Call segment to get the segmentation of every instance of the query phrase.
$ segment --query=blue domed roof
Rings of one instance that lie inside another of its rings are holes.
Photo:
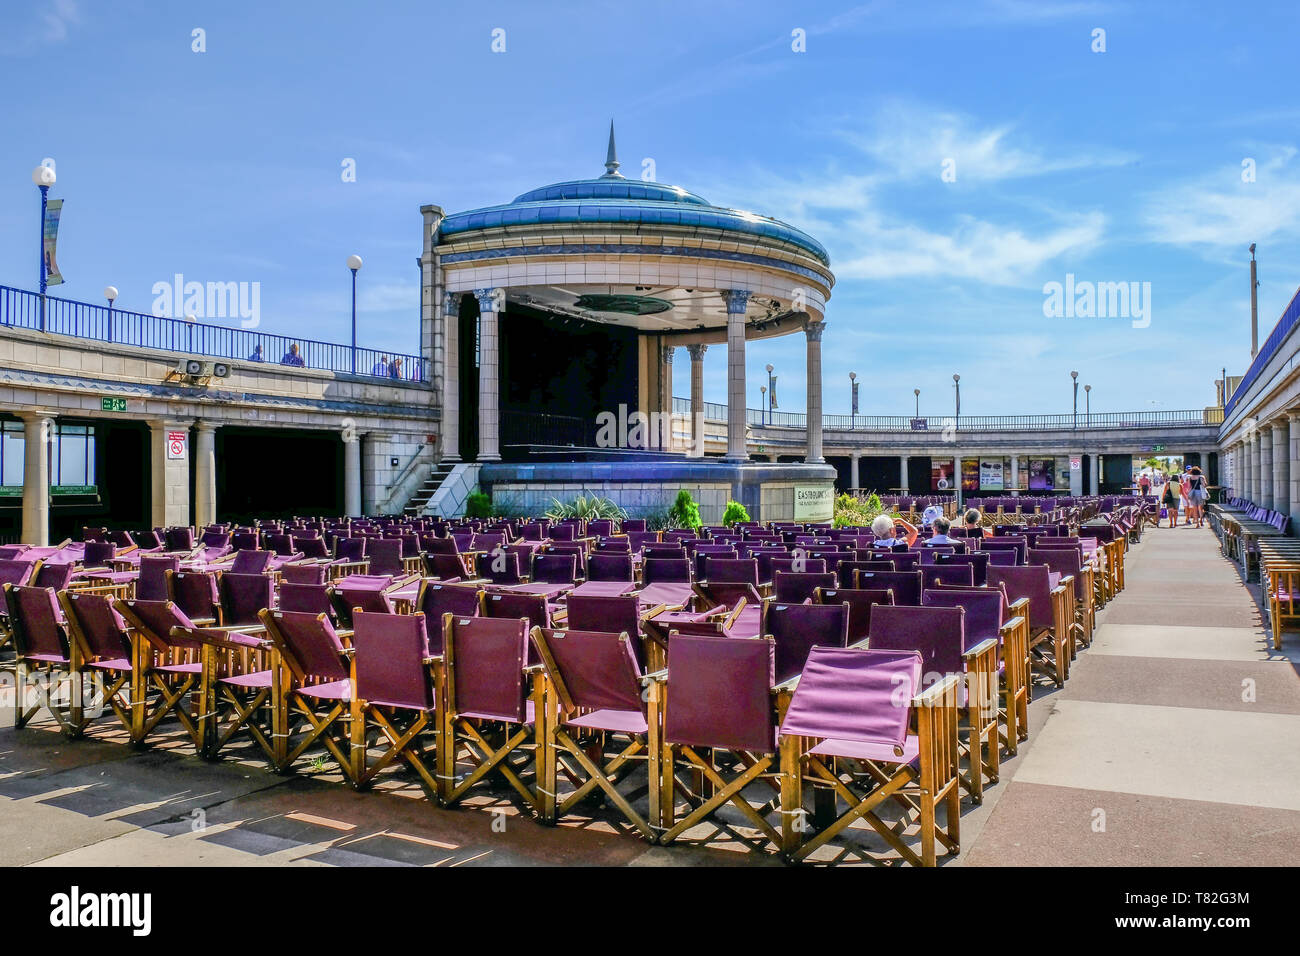
[[[438,227],[440,235],[446,237],[475,230],[525,225],[559,223],[588,223],[695,226],[773,239],[793,244],[829,267],[829,257],[825,248],[808,234],[779,220],[740,210],[714,206],[702,197],[680,187],[624,178],[618,171],[612,127],[605,174],[592,179],[556,183],[522,193],[510,203],[480,208],[446,216]]]

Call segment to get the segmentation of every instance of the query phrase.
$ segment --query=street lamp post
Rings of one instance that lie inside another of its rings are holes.
[[[347,267],[351,270],[352,280],[351,319],[351,373],[356,374],[356,351],[357,347],[356,330],[356,284],[357,274],[363,263],[360,255],[352,254],[347,261]]]
[[[763,424],[766,424],[766,416],[765,412],[767,397],[767,386],[760,386],[760,417]]]
[[[1091,385],[1086,383],[1084,387],[1085,393],[1086,414],[1085,423],[1085,427],[1090,428],[1090,397]]]
[[[856,372],[851,371],[849,375],[851,386],[851,430],[855,429],[855,418],[857,410],[857,397]]]
[[[104,294],[108,304],[107,321],[107,341],[111,342],[113,339],[113,304],[118,295],[118,291],[114,286],[110,285],[105,287]]]
[[[953,373],[953,378],[955,390],[955,410],[954,431],[959,424],[960,412],[960,374]]]
[[[766,415],[767,420],[766,424],[771,424],[771,413],[775,406],[775,393],[773,379],[774,366],[767,363],[766,368],[768,375],[768,391]]]
[[[919,410],[919,402],[920,388],[914,388],[915,406],[915,418],[920,419]]]
[[[1073,381],[1073,410],[1072,427],[1077,430],[1077,400],[1078,384],[1077,380],[1078,376],[1078,371],[1071,371],[1070,375]]]
[[[44,247],[44,238],[49,188],[56,183],[55,170],[43,164],[35,168],[32,175],[33,181],[39,188],[41,195],[41,206],[39,238],[39,283],[40,305],[40,330],[44,332],[46,325],[47,266]]]

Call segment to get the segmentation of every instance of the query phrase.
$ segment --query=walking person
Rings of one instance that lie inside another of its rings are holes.
[[[1181,483],[1177,472],[1171,472],[1165,483],[1161,496],[1161,504],[1168,512],[1171,528],[1177,526],[1178,512],[1183,493]]]
[[[1203,509],[1208,496],[1208,490],[1206,480],[1199,466],[1193,466],[1186,480],[1186,494],[1189,506],[1187,517],[1189,526],[1194,519],[1196,528],[1203,528]]]

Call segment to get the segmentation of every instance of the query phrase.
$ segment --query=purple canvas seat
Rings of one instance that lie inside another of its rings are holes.
[[[327,615],[333,618],[336,612],[332,600],[333,589],[325,584],[296,584],[289,582],[281,582],[278,591],[278,608],[285,611]]]
[[[346,627],[352,627],[354,608],[376,613],[392,613],[393,607],[389,592],[394,582],[390,575],[350,575],[337,582],[334,592],[336,596],[335,605],[339,621]]]
[[[771,560],[772,580],[774,584],[778,574],[821,574],[828,573],[828,568],[824,559],[811,559],[805,556],[783,557],[774,556]]]
[[[595,545],[595,550],[599,552],[614,553],[626,553],[630,554],[632,550],[630,543],[627,537],[612,537],[598,540]]]
[[[219,588],[220,593],[221,623],[227,626],[259,625],[259,611],[274,606],[274,582],[270,575],[247,575],[228,572],[221,577]]]
[[[795,604],[811,602],[816,588],[829,589],[836,587],[837,581],[835,572],[786,572],[778,569],[775,573],[774,590],[774,597],[777,602],[784,604]]]
[[[869,635],[872,609],[877,604],[893,605],[893,592],[887,589],[857,589],[833,588],[831,589],[818,589],[815,595],[815,603],[833,605],[846,603],[849,607],[849,618],[847,644],[854,644],[864,639]]]
[[[241,574],[260,574],[266,571],[273,553],[265,550],[240,550],[235,552],[229,571]]]
[[[942,565],[922,566],[920,570],[922,578],[922,590],[940,585],[973,586],[974,582],[973,573],[973,567],[969,565]]]
[[[1024,565],[1027,551],[1027,542],[1025,538],[1017,536],[1006,536],[982,539],[979,543],[981,550],[996,553],[1002,551],[1012,551],[1015,555],[1015,565]],[[995,560],[991,559],[991,563],[999,563]]]
[[[983,586],[987,580],[987,572],[990,556],[988,552],[976,552],[966,554],[936,555],[936,565],[941,567],[946,566],[969,565],[972,570],[972,578],[974,586]]]
[[[533,558],[531,579],[535,582],[544,583],[573,584],[577,581],[578,561],[576,554],[553,553],[537,553]]]
[[[4,592],[10,615],[15,654],[14,727],[20,729],[43,708],[56,719],[66,736],[77,736],[84,724],[79,699],[73,699],[70,706],[60,706],[51,692],[52,686],[80,679],[74,674],[63,616],[54,591],[35,587],[4,584]],[[34,681],[28,680],[34,671],[40,676]]]
[[[230,545],[233,550],[238,551],[246,550],[251,551],[261,550],[260,536],[257,531],[240,529],[231,533]]]
[[[443,705],[443,737],[439,740],[441,803],[452,806],[491,773],[497,775],[516,790],[528,808],[539,809],[541,796],[536,788],[539,750],[534,723],[542,708],[544,682],[537,668],[536,680],[527,670],[529,631],[525,621],[452,615],[447,618],[440,685],[449,689]],[[497,721],[506,725],[501,733],[484,735],[481,721]],[[463,754],[472,769],[459,776]]]
[[[858,589],[887,589],[893,591],[894,605],[920,606],[923,586],[921,571],[869,572],[857,572],[855,584]]]
[[[1053,572],[1059,574],[1061,582],[1069,584],[1071,602],[1074,609],[1074,615],[1070,626],[1084,646],[1090,645],[1093,627],[1093,589],[1084,567],[1082,551],[1073,547],[1055,548],[1032,548],[1027,555],[1030,565],[1045,565]]]
[[[164,538],[166,550],[174,552],[189,552],[194,550],[196,546],[193,529],[188,527],[172,527],[164,530]]]
[[[353,780],[354,769],[348,720],[355,695],[350,662],[352,651],[345,646],[326,615],[276,610],[262,612],[261,619],[275,652],[273,659],[278,682],[285,688],[274,739],[275,764],[278,771],[285,772],[310,748],[319,741],[347,778]],[[294,716],[306,718],[305,722],[292,720]]]
[[[647,697],[643,697],[643,684],[629,634],[532,628],[531,637],[544,669],[547,697],[555,700],[556,720],[544,727],[543,746],[546,751],[539,785],[540,820],[553,825],[596,787],[649,842],[656,838],[649,822],[660,818],[660,747],[659,684],[649,680]],[[629,758],[644,753],[650,807],[643,816],[619,790],[617,783],[626,777]],[[569,782],[578,784],[575,790],[562,794],[559,781],[566,778],[555,773],[561,753],[578,768]]]
[[[838,566],[837,575],[839,586],[850,588],[854,586],[856,572],[891,571],[896,570],[896,564],[891,560],[854,560],[841,562]]]
[[[621,521],[620,528],[621,532],[626,534],[637,533],[646,533],[646,519],[625,518]]]
[[[136,598],[145,601],[164,601],[168,599],[168,587],[167,574],[179,571],[179,559],[171,555],[143,555],[140,560],[140,570],[136,585]]]
[[[691,566],[690,561],[684,557],[680,558],[659,558],[645,557],[643,564],[643,583],[647,585],[661,583],[679,583],[688,585],[692,582]]]
[[[426,747],[430,746],[435,728],[435,682],[424,614],[398,615],[357,610],[354,615],[353,637],[356,697],[360,701],[353,718],[359,725],[353,728],[353,738],[364,742],[363,746],[353,748],[353,783],[359,788],[369,786],[384,767],[400,758],[415,772],[432,800],[438,797],[436,767],[430,765]],[[370,727],[378,731],[376,744],[371,745]],[[384,748],[377,758],[370,757],[377,744]]]
[[[402,545],[399,539],[374,538],[369,540],[367,544],[367,550],[369,562],[369,573],[373,575],[402,575],[405,569],[402,558]]]
[[[108,705],[128,732],[132,730],[136,696],[131,693],[133,672],[131,641],[128,636],[126,623],[113,607],[112,599],[102,594],[69,590],[59,595],[70,643],[74,646],[81,669],[101,675],[104,682],[98,698]]]
[[[624,528],[627,532],[627,536],[631,552],[640,553],[647,545],[660,542],[659,532],[654,532],[642,530],[627,530],[625,521]]]
[[[437,580],[456,581],[466,576],[464,567],[461,558],[457,555],[442,553],[425,552],[423,556],[426,577]]]
[[[773,638],[775,642],[776,680],[780,683],[800,674],[811,647],[819,645],[842,647],[847,645],[849,618],[849,610],[846,604],[823,605],[774,603],[769,605],[763,624],[764,634]]]
[[[328,570],[325,564],[317,563],[294,562],[283,565],[280,570],[281,581],[296,584],[313,584],[322,585],[326,583]]]
[[[194,719],[199,752],[206,759],[215,761],[229,742],[241,733],[256,743],[274,766],[276,715],[271,705],[275,678],[271,653],[272,643],[259,633],[237,629],[175,626],[169,635],[174,643],[181,639],[201,646],[201,671],[195,695],[199,701]],[[263,631],[259,622],[256,631]]]
[[[222,608],[216,573],[204,571],[176,571],[167,574],[167,597],[197,626],[222,623]]]
[[[414,608],[425,614],[430,651],[434,656],[443,653],[443,634],[448,615],[463,617],[476,617],[481,613],[482,595],[476,586],[442,582],[425,581],[421,585]]]
[[[632,582],[634,578],[632,558],[630,554],[612,553],[595,553],[588,556],[587,563],[587,581]]]
[[[601,538],[608,537],[614,533],[614,524],[613,520],[607,519],[593,519],[587,522],[586,532],[587,536]]]
[[[958,853],[960,787],[957,779],[956,680],[948,677],[920,694],[922,663],[918,653],[822,647],[812,650],[781,725],[783,790],[783,842],[787,858],[800,861],[840,835],[857,819],[869,817],[872,827],[906,862],[934,867],[938,842],[950,853]],[[834,822],[815,831],[795,825],[804,808],[805,780],[824,789],[838,814],[841,799],[847,807]],[[904,843],[891,826],[875,815],[880,803],[892,798],[911,816],[919,810],[920,854]],[[862,759],[876,767],[866,791],[852,771]],[[941,804],[946,809],[945,829],[936,827],[936,811]],[[914,737],[908,730],[914,718],[918,729]]]
[[[661,806],[665,817],[660,843],[672,844],[701,822],[711,819],[721,831],[732,829],[716,812],[730,804],[775,849],[781,846],[780,808],[769,799],[756,804],[745,797],[745,789],[759,780],[779,781],[776,736],[776,713],[785,701],[776,694],[774,643],[769,639],[737,640],[726,637],[675,633],[669,646],[667,679],[664,691],[664,745],[673,764],[665,769]],[[701,774],[711,785],[708,792],[695,797],[694,777]],[[720,760],[720,753],[744,754],[742,759]],[[685,798],[681,818],[677,820],[679,791]]]
[[[518,552],[509,552],[499,547],[494,551],[481,552],[476,555],[476,572],[478,577],[483,578],[495,584],[515,584],[523,581],[523,569]]]
[[[1029,635],[1027,648],[1034,669],[1047,674],[1059,688],[1068,677],[1069,654],[1069,622],[1062,617],[1063,605],[1059,598],[1065,595],[1065,589],[1052,579],[1052,573],[1047,564],[1011,567],[989,566],[989,586],[1003,585],[1010,603],[1023,599],[1027,601]]]

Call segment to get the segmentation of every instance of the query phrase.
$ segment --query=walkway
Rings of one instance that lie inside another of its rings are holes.
[[[1151,530],[1130,554],[1125,590],[1101,613],[1094,647],[1081,654],[1064,689],[1034,703],[1032,744],[995,789],[996,803],[961,859],[968,865],[1294,865],[1300,833],[1300,635],[1287,634],[1282,652],[1273,652],[1257,606],[1259,585],[1244,586],[1233,564],[1222,558],[1212,531],[1179,528]]]

